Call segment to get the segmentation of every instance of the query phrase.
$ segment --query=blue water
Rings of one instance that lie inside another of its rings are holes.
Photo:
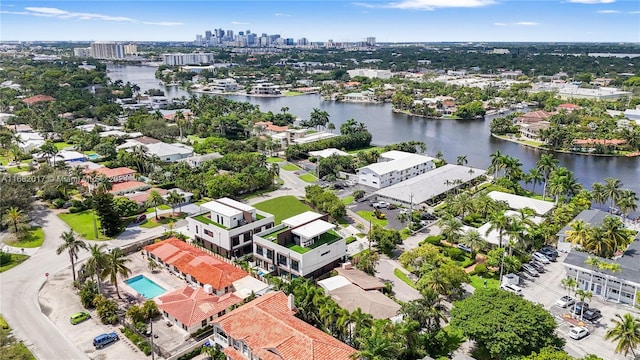
[[[127,284],[147,299],[151,299],[164,293],[166,290],[154,282],[147,278],[143,275],[139,275],[125,281],[126,285]]]
[[[86,156],[91,160],[95,160],[101,158],[101,156],[97,154],[90,154]]]

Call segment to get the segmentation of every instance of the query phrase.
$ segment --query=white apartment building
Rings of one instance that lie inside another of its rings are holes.
[[[175,66],[185,65],[208,64],[213,63],[214,59],[214,55],[211,53],[171,53],[167,54],[162,55],[164,65]]]
[[[355,69],[346,71],[350,77],[361,76],[373,79],[373,78],[388,79],[392,78],[392,74],[390,70],[365,69]]]
[[[225,197],[205,203],[200,206],[201,212],[187,218],[189,232],[192,238],[202,243],[204,247],[227,258],[243,256],[251,253],[253,249],[252,242],[253,235],[274,227],[274,215],[257,210],[253,207]]]
[[[228,78],[224,79],[217,79],[213,81],[213,86],[210,88],[214,91],[221,92],[234,92],[238,90],[238,85],[235,79],[231,78]]]
[[[380,189],[409,179],[431,170],[435,169],[434,158],[416,154],[393,150],[380,155],[378,162],[358,169],[358,181],[360,184]]]
[[[125,56],[124,46],[115,42],[94,42],[90,44],[90,53],[91,57],[99,59],[123,59]]]
[[[74,56],[80,58],[86,58],[91,56],[91,48],[89,47],[85,48],[74,48],[73,51],[74,52]]]
[[[284,220],[276,227],[254,234],[253,242],[254,248],[254,260],[263,273],[270,273],[281,276],[304,277],[317,277],[333,269],[345,260],[347,248],[345,239],[334,230],[336,226],[328,222],[328,215],[309,211]]]

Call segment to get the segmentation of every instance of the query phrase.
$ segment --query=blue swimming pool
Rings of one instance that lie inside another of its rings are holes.
[[[160,295],[167,291],[165,289],[143,275],[139,275],[132,278],[126,280],[125,283],[132,287],[136,291],[147,299],[150,299]]]
[[[88,154],[87,157],[91,160],[96,160],[101,158],[102,157],[98,154]]]

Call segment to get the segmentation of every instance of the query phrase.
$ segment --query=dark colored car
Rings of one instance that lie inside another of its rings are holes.
[[[535,261],[532,261],[528,264],[531,266],[539,273],[544,273],[545,271],[545,269],[543,265]]]
[[[591,308],[587,310],[586,309],[582,316],[584,320],[590,321],[594,321],[597,320],[602,317],[600,310],[593,308]]]
[[[554,248],[548,247],[543,247],[539,252],[546,256],[552,261],[556,261],[556,260],[558,256],[558,252]]]
[[[580,315],[582,311],[587,312],[589,308],[589,305],[586,303],[582,302],[578,302],[574,304],[571,309],[574,314],[579,315]]]

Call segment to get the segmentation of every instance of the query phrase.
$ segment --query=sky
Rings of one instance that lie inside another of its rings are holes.
[[[640,42],[640,1],[636,0],[355,0],[298,0],[280,1],[258,0],[200,0],[196,1],[182,0],[111,0],[57,1],[1,0],[0,5],[0,41],[193,41],[196,35],[218,28],[236,32],[250,30],[255,33],[279,34],[283,37],[298,39],[305,36],[310,41],[363,41],[368,37],[376,37],[378,42],[605,42]]]

